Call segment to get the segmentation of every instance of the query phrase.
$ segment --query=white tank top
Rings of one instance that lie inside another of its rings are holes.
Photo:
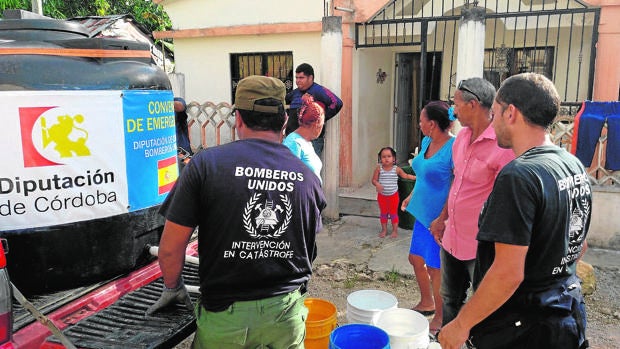
[[[383,187],[382,195],[388,196],[392,195],[397,192],[398,188],[398,176],[396,171],[397,167],[395,164],[390,171],[385,171],[380,164],[379,182]]]

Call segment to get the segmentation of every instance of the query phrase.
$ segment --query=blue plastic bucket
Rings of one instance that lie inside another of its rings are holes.
[[[388,334],[383,330],[374,326],[366,324],[349,324],[336,328],[330,335],[329,349],[390,349]]]

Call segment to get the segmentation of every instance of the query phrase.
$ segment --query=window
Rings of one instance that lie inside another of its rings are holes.
[[[292,91],[294,79],[293,58],[292,52],[266,52],[262,53],[253,53],[231,54],[231,73],[232,81],[231,90],[233,104],[237,85],[240,80],[251,75],[263,75],[277,78],[284,82],[287,93]]]
[[[485,49],[484,66],[484,78],[489,81],[498,89],[503,80],[513,75],[526,72],[533,72],[542,74],[552,80],[553,78],[554,47],[540,47],[510,48],[503,45],[494,49]]]

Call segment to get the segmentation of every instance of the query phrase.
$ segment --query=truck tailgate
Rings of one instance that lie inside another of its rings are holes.
[[[155,281],[125,295],[108,307],[66,328],[63,332],[74,345],[79,348],[99,349],[126,348],[169,348],[177,344],[195,331],[195,318],[193,313],[180,304],[168,308],[149,317],[145,317],[146,309],[159,298],[163,285],[162,279],[160,278]],[[186,285],[199,285],[197,266],[189,264],[184,267],[183,275]],[[42,347],[47,349],[60,348],[60,341],[50,335]],[[197,295],[190,295],[193,302],[197,302]]]
[[[181,305],[172,306],[146,318],[145,313],[147,308],[157,300],[161,294],[163,283],[159,266],[157,260],[122,277],[95,285],[46,295],[31,300],[69,339],[77,348],[169,348],[177,344],[192,333],[195,329],[195,320],[193,312]],[[14,312],[14,331],[11,341],[6,348],[32,349],[58,349],[63,347],[59,342],[42,323],[33,320],[22,307],[17,307]],[[199,286],[198,266],[187,262],[183,269],[183,275],[186,285]],[[197,256],[197,241],[191,241],[186,251],[187,255]],[[189,294],[193,302],[197,302],[198,295]]]

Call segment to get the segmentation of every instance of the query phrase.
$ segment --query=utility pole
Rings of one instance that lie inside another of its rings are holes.
[[[41,15],[43,15],[43,11],[42,0],[31,0],[32,8],[32,12]]]

